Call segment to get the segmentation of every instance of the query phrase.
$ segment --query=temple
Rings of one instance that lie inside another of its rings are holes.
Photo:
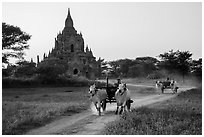
[[[68,9],[68,12],[67,17],[65,21],[65,26],[61,33],[60,31],[59,33],[55,39],[55,45],[46,57],[46,55],[44,55],[44,59],[57,58],[63,60],[65,60],[68,64],[69,69],[68,67],[67,73],[72,74],[70,75],[85,76],[88,78],[93,79],[99,76],[100,74],[100,69],[101,65],[100,58],[97,62],[92,52],[88,47],[84,48],[84,40],[81,33],[78,34],[74,27],[74,23],[71,16],[70,9]]]

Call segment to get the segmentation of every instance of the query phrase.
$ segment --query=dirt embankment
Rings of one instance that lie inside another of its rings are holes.
[[[109,104],[108,102],[106,111],[102,113],[102,116],[98,116],[94,106],[91,106],[90,109],[84,112],[75,115],[62,117],[43,127],[29,131],[27,134],[32,135],[42,135],[59,134],[80,135],[98,135],[102,133],[100,133],[108,123],[118,119],[120,115],[115,115],[114,112],[116,108],[115,103]],[[172,92],[167,90],[166,94],[157,94],[139,97],[138,97],[136,93],[132,98],[134,102],[132,105],[132,109],[137,107],[144,106],[159,102],[170,99],[171,98],[176,96],[176,94],[172,94]],[[180,89],[179,92],[185,90],[187,89]]]

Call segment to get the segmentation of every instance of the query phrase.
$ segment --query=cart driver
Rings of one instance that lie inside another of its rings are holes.
[[[119,86],[120,83],[121,85],[121,80],[122,79],[118,78],[116,83],[113,84],[117,87]]]
[[[169,77],[167,77],[166,82],[171,82]]]
[[[167,85],[168,86],[169,86],[171,82],[169,77],[168,76],[166,80],[165,81],[165,82]]]
[[[166,80],[168,82],[170,82],[170,78],[168,76]]]

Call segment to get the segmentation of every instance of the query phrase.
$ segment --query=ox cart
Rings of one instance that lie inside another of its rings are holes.
[[[161,88],[161,92],[164,93],[164,90],[167,89],[171,89],[173,93],[177,93],[178,88],[179,88],[176,83],[176,81],[172,80],[170,81],[169,79],[165,81],[158,81],[156,82],[156,86]]]
[[[106,82],[106,86],[102,87],[98,87],[98,89],[102,89],[106,91],[107,95],[107,99],[106,97],[105,101],[102,102],[101,105],[104,111],[106,108],[106,104],[108,103],[112,104],[110,103],[115,103],[116,101],[115,94],[118,89],[119,84],[121,84],[121,80],[119,79],[117,79],[117,83],[111,84],[109,84],[108,78],[107,76]],[[132,102],[133,104],[133,100],[129,99],[126,103],[128,109],[130,109],[131,105]],[[126,87],[126,84],[125,85]]]
[[[100,116],[101,114],[101,108],[102,108],[104,112],[106,109],[106,103],[108,102],[112,103],[110,102],[116,102],[115,95],[116,92],[118,87],[114,84],[114,85],[108,83],[108,78],[107,76],[107,81],[106,86],[97,86],[96,88],[96,84],[91,85],[89,89],[90,99],[94,104]]]
[[[105,89],[107,93],[107,95],[106,102],[113,103],[111,102],[116,102],[115,95],[116,90],[117,92],[118,86],[120,83],[120,79],[116,79],[119,81],[117,83],[113,84],[109,84],[108,77],[106,80],[106,86],[104,87],[98,87],[101,89]]]

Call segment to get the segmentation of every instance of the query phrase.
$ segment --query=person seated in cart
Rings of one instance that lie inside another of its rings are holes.
[[[167,77],[166,82],[170,82],[170,79],[171,78]]]
[[[114,83],[114,86],[118,88],[119,84],[121,84],[122,83],[120,78],[118,78],[116,83]]]
[[[121,80],[122,79],[118,78],[116,83],[113,84],[113,87],[109,87],[107,90],[108,94],[108,99],[111,104],[112,100],[114,100],[113,97],[114,99],[115,93],[117,90],[119,86],[120,83],[121,85]]]
[[[170,86],[170,84],[171,82],[169,77],[166,77],[168,78],[164,81],[164,86],[167,87],[165,86]]]

